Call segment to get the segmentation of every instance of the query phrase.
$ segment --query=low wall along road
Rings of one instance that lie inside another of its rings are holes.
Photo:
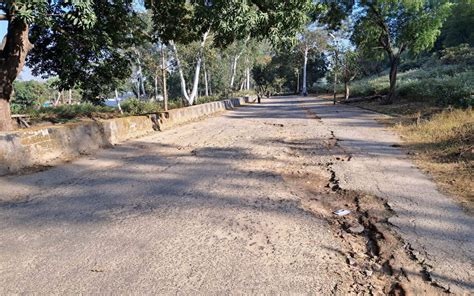
[[[52,165],[73,159],[83,154],[89,154],[99,149],[109,147],[130,139],[140,137],[158,130],[163,130],[221,112],[235,108],[251,101],[248,97],[232,99],[198,105],[185,108],[175,109],[159,114],[153,114],[145,116],[136,116],[95,121],[75,123],[56,126],[40,127],[0,133],[0,175],[20,172],[30,168]]]

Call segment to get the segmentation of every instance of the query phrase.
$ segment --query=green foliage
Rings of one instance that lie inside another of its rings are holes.
[[[133,115],[141,115],[145,114],[161,112],[163,110],[162,108],[162,104],[160,103],[140,100],[136,98],[132,98],[132,99],[127,100],[121,104],[122,110],[126,113]]]
[[[433,101],[443,106],[450,105],[466,106],[473,105],[472,95],[474,91],[472,81],[474,81],[474,71],[472,68],[468,69],[461,65],[441,66],[427,67],[412,70],[399,74],[398,92],[400,97],[409,98],[418,101],[428,100]],[[353,96],[367,96],[377,94],[387,94],[389,91],[389,81],[387,76],[375,76],[352,82],[351,92]],[[338,91],[343,92],[342,85],[340,85]]]
[[[266,63],[268,64],[259,64],[255,66],[252,70],[253,77],[255,81],[256,86],[258,95],[260,96],[264,95],[267,91],[271,91],[273,83],[276,77],[274,71],[272,71],[271,67],[274,66],[270,63]]]
[[[471,0],[459,0],[455,2],[451,15],[447,19],[441,31],[441,35],[437,43],[438,49],[445,47],[454,47],[463,44],[469,44],[469,46],[474,47],[474,30],[472,29],[474,22],[474,2]]]
[[[342,77],[342,81],[348,83],[357,77],[361,71],[359,62],[360,60],[360,56],[358,52],[351,50],[347,50],[339,55],[339,68],[340,76]]]
[[[216,96],[203,96],[198,98],[196,103],[199,104],[203,104],[211,102],[219,101],[223,99],[221,96],[214,95]]]
[[[73,121],[77,120],[80,118],[85,118],[114,116],[118,115],[117,110],[111,107],[94,105],[89,103],[73,105],[62,105],[54,107],[42,107],[38,109],[34,109],[30,108],[21,110],[22,111],[18,113],[26,114],[30,115],[34,121],[49,121],[55,123],[61,123]]]
[[[220,46],[228,45],[239,39],[244,39],[248,36],[259,38],[267,38],[275,44],[280,44],[291,40],[295,41],[296,32],[307,22],[309,13],[315,8],[311,0],[295,1],[268,1],[252,0],[248,1],[234,0],[202,1],[189,1],[175,0],[171,1],[157,0],[149,0],[145,2],[147,7],[153,9],[155,29],[159,38],[167,42],[173,40],[178,43],[185,44],[200,40],[203,33],[209,30],[214,34],[214,43]]]
[[[15,92],[12,100],[16,105],[20,105],[26,107],[31,107],[35,105],[40,105],[48,100],[52,92],[45,83],[43,83],[36,81],[16,81],[14,84],[14,88]]]
[[[86,28],[91,27],[96,21],[96,16],[93,10],[93,0],[76,0],[54,1],[39,0],[35,1],[25,0],[4,0],[0,5],[0,9],[4,11],[10,15],[14,15],[29,24],[51,24],[59,18],[66,20],[71,25]],[[51,14],[51,11],[55,11],[57,14]]]
[[[378,2],[368,1],[361,1],[362,6],[365,10],[360,16],[356,23],[353,40],[361,50],[379,56],[385,51],[390,55],[396,54],[400,55],[403,51],[408,50],[415,53],[430,49],[440,34],[443,23],[449,14],[452,4],[448,1],[443,3],[431,5],[428,1],[419,0],[415,1],[383,0]]]
[[[234,93],[233,95],[236,97],[252,96],[256,95],[256,92],[253,90],[244,90],[235,92]]]
[[[131,74],[130,59],[126,50],[144,37],[140,33],[145,25],[134,10],[130,0],[120,0],[111,2],[106,0],[96,0],[94,1],[64,1],[52,2],[45,7],[47,14],[52,16],[46,21],[39,21],[32,23],[30,39],[35,45],[28,58],[29,65],[33,68],[33,73],[58,77],[57,88],[62,89],[69,89],[79,85],[83,90],[83,95],[86,100],[98,102],[102,101],[106,95],[122,84]],[[87,11],[95,21],[88,22],[86,27],[77,25],[77,19],[83,20],[81,11]],[[68,15],[77,15],[72,17]]]
[[[442,51],[441,52],[441,62],[444,64],[455,64],[470,65],[474,65],[474,48],[469,46],[468,44],[460,44],[459,46],[448,48]]]

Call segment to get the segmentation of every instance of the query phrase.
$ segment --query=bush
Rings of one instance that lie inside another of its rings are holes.
[[[198,98],[196,104],[202,104],[212,102],[218,101],[222,100],[222,97],[215,95],[213,96],[203,96]]]
[[[101,106],[95,105],[88,103],[76,105],[63,105],[52,107],[43,107],[38,110],[33,110],[29,111],[35,115],[52,116],[60,118],[70,119],[78,117],[90,117],[94,115],[94,113],[113,113],[117,111],[114,108],[106,106]]]
[[[405,72],[399,73],[397,81],[397,89],[398,95],[402,98],[409,98],[418,101],[422,101],[431,100],[443,106],[450,105],[465,106],[472,106],[474,100],[472,96],[473,92],[474,70],[463,65],[439,65],[436,66],[413,69]],[[351,96],[366,96],[378,94],[384,95],[388,93],[389,89],[389,80],[388,75],[384,74],[383,76],[365,78],[351,83]],[[338,87],[338,92],[343,92],[343,86],[341,83]]]
[[[242,91],[238,91],[234,93],[234,96],[237,97],[252,96],[256,95],[256,94],[255,90],[240,90]]]
[[[137,99],[138,98],[132,98],[122,103],[121,106],[123,111],[131,115],[141,115],[151,113],[155,113],[163,111],[162,104],[163,103],[145,101]]]
[[[442,51],[440,60],[444,64],[453,64],[470,65],[474,65],[474,49],[467,44],[462,44],[455,47],[448,48]]]
[[[410,70],[422,68],[424,64],[433,62],[433,58],[431,57],[420,57],[422,58],[417,58],[405,61],[401,64],[400,63],[399,70],[401,72],[405,72]]]

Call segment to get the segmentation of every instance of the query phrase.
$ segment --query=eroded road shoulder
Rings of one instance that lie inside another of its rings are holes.
[[[439,192],[434,182],[420,172],[399,148],[400,139],[377,122],[377,114],[349,106],[334,106],[329,102],[316,98],[309,98],[302,102],[304,108],[316,114],[326,130],[330,130],[336,146],[353,160],[349,162],[335,160],[330,163],[331,171],[337,180],[337,187],[356,192],[364,192],[377,197],[382,202],[387,213],[381,216],[385,226],[402,242],[406,253],[419,267],[409,269],[402,267],[402,273],[419,277],[442,290],[457,294],[472,293],[474,289],[474,218],[467,213],[452,199]],[[383,212],[382,209],[368,212],[374,214]],[[392,240],[383,239],[382,243]]]

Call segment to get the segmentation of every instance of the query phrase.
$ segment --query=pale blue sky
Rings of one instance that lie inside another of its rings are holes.
[[[31,79],[37,80],[41,80],[41,78],[34,77],[31,73],[31,70],[27,67],[25,67],[25,68],[21,74],[20,75],[19,79],[24,80],[33,80]],[[3,40],[4,35],[5,36],[7,29],[7,22],[3,21],[0,21],[0,40]]]

